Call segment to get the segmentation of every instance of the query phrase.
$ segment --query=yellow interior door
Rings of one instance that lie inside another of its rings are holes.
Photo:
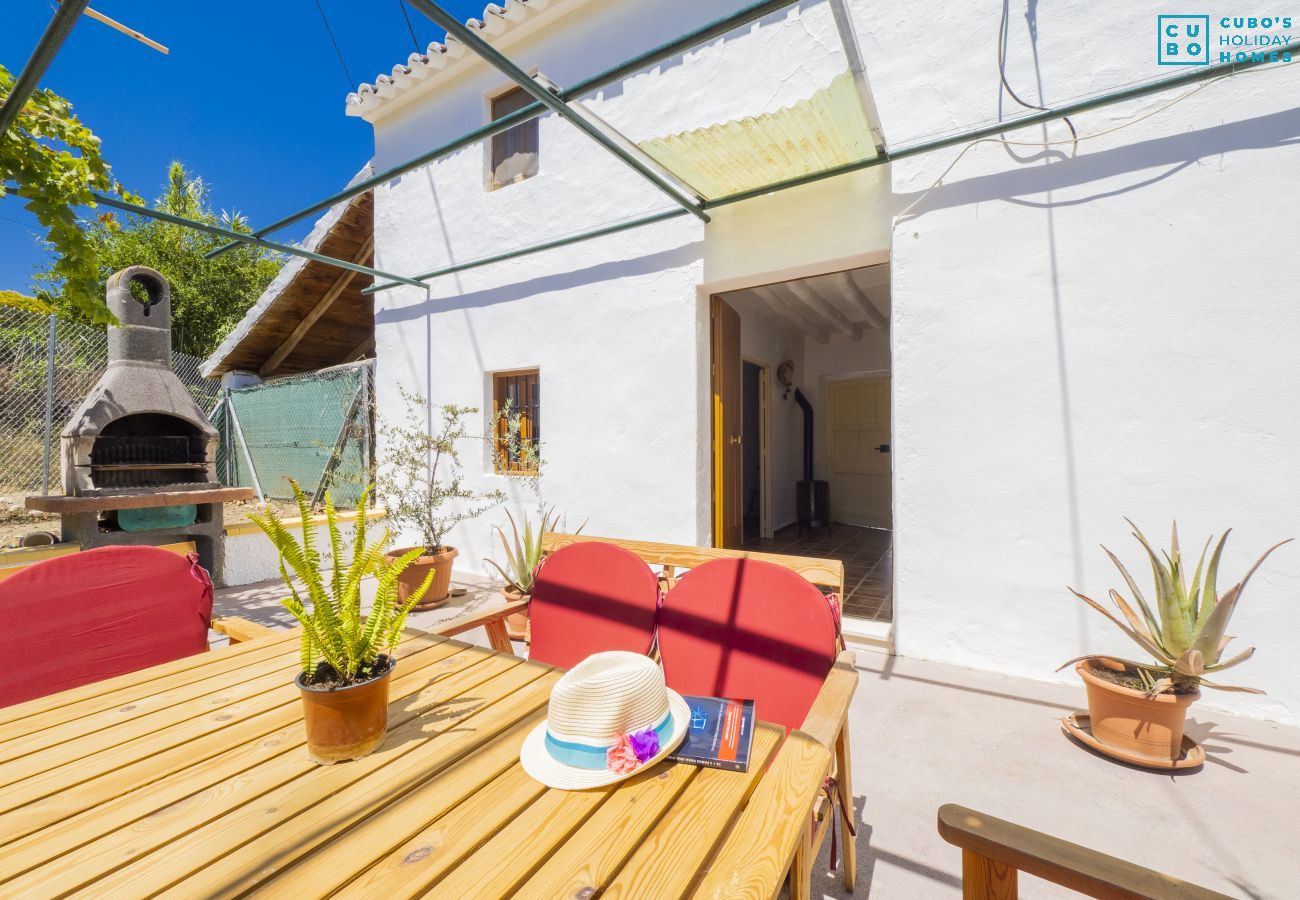
[[[835,520],[849,524],[889,528],[892,524],[892,467],[890,411],[890,380],[888,376],[861,378],[831,382],[828,387],[828,438],[832,509]]]
[[[713,542],[716,547],[739,547],[743,540],[742,504],[743,500],[742,409],[741,384],[740,315],[723,300],[715,296],[711,302],[713,466]]]

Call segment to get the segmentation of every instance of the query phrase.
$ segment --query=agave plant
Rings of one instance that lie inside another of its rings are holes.
[[[374,671],[380,652],[393,653],[411,608],[422,598],[432,582],[432,572],[403,605],[397,601],[396,584],[398,575],[424,551],[420,547],[390,562],[383,555],[392,537],[387,528],[377,540],[366,543],[366,514],[370,491],[367,487],[359,501],[350,563],[344,560],[345,548],[332,499],[326,491],[324,505],[331,558],[328,572],[323,572],[308,500],[296,481],[290,480],[302,520],[302,541],[298,541],[269,507],[264,515],[248,516],[268,536],[280,554],[280,572],[292,595],[281,600],[303,627],[301,648],[303,672],[310,678],[317,670],[318,660],[327,663],[344,683],[359,682],[382,673]],[[364,578],[373,575],[377,581],[372,609],[364,617],[361,612],[361,589]],[[302,582],[301,590],[290,575],[290,571]]]
[[[541,518],[536,528],[532,527],[526,511],[523,516],[522,534],[511,513],[506,512],[512,528],[512,538],[509,542],[502,528],[496,528],[504,553],[504,565],[494,560],[487,561],[505,578],[508,588],[523,594],[530,594],[542,552],[542,536],[556,527],[562,517],[552,509],[541,510]]]
[[[1112,551],[1102,547],[1125,579],[1141,616],[1117,590],[1109,590],[1110,598],[1123,617],[1124,622],[1094,600],[1071,588],[1071,592],[1110,620],[1158,662],[1154,664],[1115,658],[1136,670],[1151,695],[1179,687],[1201,685],[1222,690],[1264,693],[1256,689],[1215,684],[1206,680],[1204,675],[1236,666],[1253,656],[1254,646],[1224,660],[1223,652],[1233,637],[1224,633],[1249,579],[1272,552],[1288,540],[1267,549],[1239,582],[1221,594],[1217,591],[1218,567],[1230,529],[1224,532],[1209,559],[1208,567],[1203,566],[1213,537],[1207,540],[1190,581],[1186,577],[1175,522],[1169,551],[1157,554],[1137,526],[1126,519],[1147,555],[1153,571],[1155,587],[1154,603],[1149,605],[1131,574]],[[1061,668],[1095,656],[1091,654],[1066,662]]]

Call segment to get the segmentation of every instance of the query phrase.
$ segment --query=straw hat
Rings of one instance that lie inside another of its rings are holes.
[[[573,667],[553,687],[546,718],[524,739],[519,758],[526,773],[547,786],[563,789],[596,788],[617,782],[653,765],[674,751],[686,736],[690,715],[683,697],[666,687],[662,672],[654,660],[625,650],[596,653]]]

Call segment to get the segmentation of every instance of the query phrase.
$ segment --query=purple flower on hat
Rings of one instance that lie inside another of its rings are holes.
[[[628,735],[633,751],[639,761],[643,763],[657,755],[660,748],[659,736],[656,730],[651,728],[639,732],[635,732]]]

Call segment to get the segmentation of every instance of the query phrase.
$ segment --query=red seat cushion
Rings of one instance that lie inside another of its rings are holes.
[[[212,586],[207,574],[194,558],[151,547],[107,547],[38,562],[0,583],[0,706],[10,705],[205,651],[212,607]]]
[[[800,728],[833,664],[836,651],[837,628],[830,604],[820,591],[795,572],[772,563],[743,559],[720,559],[707,562],[685,574],[667,596],[659,616],[658,635],[660,653],[668,686],[682,694],[755,700],[755,715],[790,728]]]
[[[612,544],[593,541],[567,545],[546,558],[534,582],[529,608],[531,633],[530,658],[567,669],[598,651],[619,650],[646,653],[651,649],[659,594],[657,578],[645,562],[629,551]]]

